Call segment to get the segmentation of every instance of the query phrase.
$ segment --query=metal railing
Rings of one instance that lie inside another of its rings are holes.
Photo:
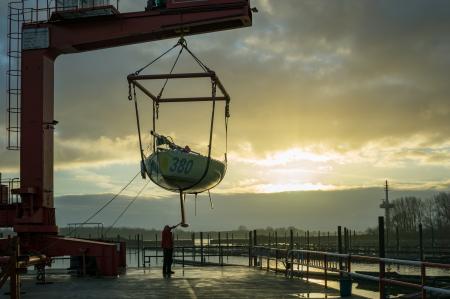
[[[16,194],[12,193],[12,190],[20,188],[20,179],[18,178],[13,178],[9,179],[6,179],[0,180],[0,184],[3,185],[7,186],[7,202],[3,202],[3,204],[7,204],[9,205],[13,204],[17,204],[21,202],[21,198],[19,194]]]
[[[446,296],[450,295],[450,290],[444,287],[449,284],[450,263],[424,261],[424,255],[423,238],[419,239],[419,246],[415,251],[416,258],[421,257],[421,261],[402,258],[385,257],[386,252],[382,232],[380,228],[378,244],[372,246],[370,251],[357,251],[358,246],[350,247],[345,244],[345,239],[341,235],[341,227],[338,227],[337,239],[333,240],[336,246],[314,244],[308,237],[302,243],[300,238],[295,238],[293,229],[281,241],[254,231],[244,233],[220,232],[202,232],[198,233],[174,232],[174,261],[183,267],[188,266],[218,266],[237,265],[257,267],[278,273],[282,273],[289,277],[296,277],[320,279],[324,278],[326,288],[329,280],[338,280],[342,278],[366,281],[379,284],[380,298],[384,298],[384,290],[390,288],[395,291],[403,291],[410,289],[421,293],[422,298],[431,297],[440,294]],[[136,262],[138,267],[159,267],[163,259],[163,251],[160,247],[159,233],[152,233],[144,240],[144,235],[140,233],[126,238],[117,235],[116,239],[109,240],[126,241],[128,254],[131,261]],[[396,265],[402,270],[406,266],[409,273],[402,275],[390,270]],[[368,267],[372,271],[355,271],[355,269],[363,269]],[[446,261],[445,256],[441,256],[440,261]],[[439,271],[429,269],[441,269]]]
[[[24,0],[20,1],[13,1],[15,2],[21,3],[21,13],[24,23],[28,24],[46,22],[50,19],[55,12],[70,12],[85,11],[91,9],[103,8],[113,6],[117,11],[119,8],[119,0]]]
[[[232,263],[228,262],[230,257],[239,257],[248,258],[248,246],[242,245],[215,245],[195,246],[189,245],[191,246],[180,246],[174,247],[173,256],[175,263],[180,264],[183,268],[187,265],[204,266],[208,266],[212,265],[216,266],[237,265],[241,265],[243,264]],[[162,261],[163,257],[163,250],[158,246],[149,246],[141,249],[142,257],[142,263],[139,263],[138,266],[147,267],[151,267],[158,264],[158,260]],[[209,260],[215,258],[215,261]]]
[[[97,222],[90,222],[84,223],[68,223],[67,226],[69,230],[69,232],[72,232],[73,237],[79,237],[81,236],[76,234],[78,229],[85,227],[95,227],[96,231],[96,236],[89,236],[89,239],[95,238],[96,239],[103,239],[104,237],[104,227],[103,223]]]
[[[297,266],[297,275],[301,275],[307,279],[311,276],[310,268],[323,270],[323,274],[325,287],[327,287],[329,278],[329,273],[333,272],[341,276],[362,279],[379,283],[380,293],[387,286],[395,286],[413,289],[421,292],[422,298],[427,298],[427,295],[438,294],[447,296],[450,295],[450,289],[434,287],[427,285],[427,270],[431,268],[445,270],[450,270],[450,264],[436,263],[421,261],[416,261],[368,256],[327,252],[308,250],[274,248],[262,246],[254,246],[252,252],[252,257],[260,262],[253,263],[253,266],[259,266],[262,270],[266,264],[266,270],[271,270],[270,261],[274,261],[275,265],[275,271],[279,272],[278,265],[281,261],[285,266],[284,271],[287,276],[293,277]],[[418,267],[420,268],[420,279],[421,283],[415,283],[387,277],[384,270],[387,264],[392,265],[400,265]],[[380,270],[378,276],[363,274],[352,271],[352,263],[365,262],[379,265]],[[299,266],[306,267],[306,270],[299,271]],[[262,261],[266,258],[266,263]]]
[[[437,263],[361,255],[346,253],[341,253],[299,249],[279,248],[267,246],[254,246],[250,244],[240,244],[240,245],[224,243],[225,244],[203,244],[195,245],[191,244],[174,247],[174,262],[183,266],[214,266],[243,265],[248,258],[248,265],[269,271],[282,272],[288,277],[301,277],[305,279],[323,277],[325,286],[328,287],[328,281],[343,278],[351,278],[378,283],[380,290],[392,286],[407,288],[421,292],[423,299],[438,294],[446,296],[450,294],[450,289],[427,284],[427,274],[430,269],[438,269],[450,271],[450,264]],[[134,252],[137,256],[138,262],[138,267],[153,267],[159,265],[163,258],[163,252],[156,240],[148,241],[154,244],[145,246],[142,240],[135,240]],[[386,274],[385,270],[387,265],[393,266],[397,265],[415,267],[420,268],[420,283],[402,280],[402,278],[392,277],[391,273]],[[368,264],[377,265],[380,269],[378,276],[355,272],[356,264]],[[236,260],[229,261],[229,257],[239,257],[243,258],[239,263],[235,263]],[[188,243],[192,240],[181,240],[180,242]]]
[[[8,69],[6,72],[6,100],[7,109],[7,150],[20,150],[20,117],[21,111],[20,107],[21,95],[21,56],[22,24],[24,20],[23,10],[24,12],[23,2],[19,1],[12,1],[8,3],[8,23],[7,46]]]

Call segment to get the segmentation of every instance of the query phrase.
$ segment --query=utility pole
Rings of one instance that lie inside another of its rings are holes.
[[[385,182],[385,189],[384,187],[385,193],[385,197],[386,198],[382,199],[382,204],[380,204],[380,208],[385,210],[385,228],[386,244],[387,249],[389,246],[389,238],[391,225],[390,220],[390,209],[394,207],[394,205],[390,203],[389,202],[389,187],[387,179]]]

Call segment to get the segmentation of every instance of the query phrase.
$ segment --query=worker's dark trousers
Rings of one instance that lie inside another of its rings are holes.
[[[169,248],[171,249],[163,249],[164,258],[163,265],[163,276],[170,276],[171,272],[171,267],[173,259],[172,257],[173,253],[173,248]]]

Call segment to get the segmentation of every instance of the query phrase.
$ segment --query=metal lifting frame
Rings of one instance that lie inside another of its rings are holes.
[[[170,103],[189,102],[193,102],[220,101],[226,101],[228,104],[230,101],[230,97],[223,85],[219,79],[214,72],[210,71],[209,72],[197,73],[190,73],[168,74],[146,75],[138,75],[132,74],[127,77],[128,82],[135,86],[156,103]],[[196,97],[174,98],[161,98],[153,94],[146,88],[137,81],[142,80],[157,80],[168,79],[166,80],[175,79],[186,79],[188,78],[210,78],[212,82],[216,83],[223,95],[222,97]]]

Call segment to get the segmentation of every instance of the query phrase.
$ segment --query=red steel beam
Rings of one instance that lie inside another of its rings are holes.
[[[201,6],[190,3],[191,7],[163,11],[159,10],[144,12],[121,13],[117,15],[92,17],[75,20],[60,20],[38,25],[30,24],[23,28],[49,27],[51,36],[51,46],[58,54],[67,53],[74,53],[159,40],[177,37],[181,35],[192,35],[251,26],[252,18],[249,0],[228,0],[226,4],[219,0],[205,0]]]

